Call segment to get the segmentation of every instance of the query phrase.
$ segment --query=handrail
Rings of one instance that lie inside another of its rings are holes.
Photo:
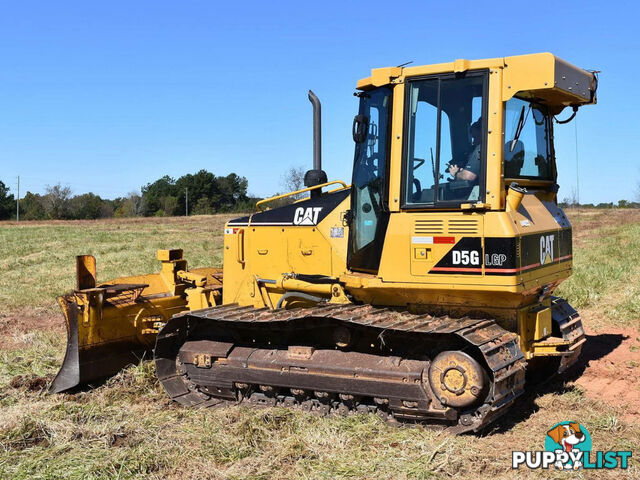
[[[237,262],[244,266],[245,265],[244,250],[244,229],[240,229],[238,230],[237,239],[237,250],[236,252]]]
[[[265,199],[261,200],[256,203],[256,208],[262,212],[262,205],[286,197],[295,195],[338,183],[341,184],[344,189],[348,188],[345,182],[338,180],[332,181],[295,191],[275,196]],[[337,191],[338,189],[333,190]]]

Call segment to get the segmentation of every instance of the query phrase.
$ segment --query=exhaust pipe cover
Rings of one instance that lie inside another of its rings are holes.
[[[321,151],[321,104],[318,98],[313,91],[309,90],[308,97],[313,106],[313,169],[309,170],[305,173],[304,182],[305,187],[311,187],[328,182],[326,173],[322,170]],[[315,190],[311,192],[311,197],[319,196],[321,191]]]

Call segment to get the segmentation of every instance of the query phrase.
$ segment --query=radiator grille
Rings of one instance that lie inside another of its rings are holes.
[[[414,223],[414,235],[451,235],[474,236],[479,235],[479,223],[478,219],[472,218],[449,218],[448,220],[442,219],[416,219]]]
[[[444,224],[443,220],[439,219],[416,219],[414,226],[414,234],[419,235],[439,235],[444,234]]]
[[[478,235],[478,221],[475,219],[464,219],[448,219],[448,234],[473,235]]]

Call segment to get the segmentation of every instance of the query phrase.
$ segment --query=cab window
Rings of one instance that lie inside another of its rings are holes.
[[[506,141],[503,154],[505,178],[511,179],[515,178],[549,180],[553,180],[554,176],[550,143],[550,121],[546,107],[515,97],[506,102],[505,109],[505,137]]]
[[[349,268],[355,270],[375,272],[378,268],[388,221],[388,205],[386,199],[387,163],[389,152],[389,139],[392,90],[384,86],[374,90],[360,93],[360,104],[359,113],[354,122],[354,129],[361,132],[361,136],[353,135],[356,143],[352,182],[351,209],[352,220],[351,224],[348,257]]]
[[[471,72],[464,76],[449,75],[423,78],[408,82],[407,97],[407,115],[404,163],[404,206],[456,206],[462,203],[479,201],[483,193],[482,188],[484,175],[485,153],[485,131],[483,115],[486,102],[486,72]]]

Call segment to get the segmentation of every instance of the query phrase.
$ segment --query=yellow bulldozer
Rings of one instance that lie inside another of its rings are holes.
[[[306,173],[304,189],[257,202],[256,213],[229,221],[224,228],[224,268],[189,269],[180,249],[159,250],[160,273],[98,282],[94,257],[77,257],[77,288],[59,299],[69,332],[65,361],[50,390],[57,393],[110,376],[127,364],[153,357],[157,377],[171,399],[185,406],[210,406],[241,402],[262,406],[286,405],[320,413],[374,412],[386,419],[436,424],[454,433],[479,430],[506,412],[522,393],[529,373],[550,377],[575,363],[586,339],[579,314],[565,301],[552,293],[572,272],[572,228],[557,201],[558,186],[553,137],[553,123],[567,123],[582,105],[596,104],[597,76],[546,53],[479,60],[461,60],[433,65],[379,68],[357,83],[358,111],[352,126],[355,151],[351,184],[328,180],[321,166],[321,106],[312,91],[314,167]]]

